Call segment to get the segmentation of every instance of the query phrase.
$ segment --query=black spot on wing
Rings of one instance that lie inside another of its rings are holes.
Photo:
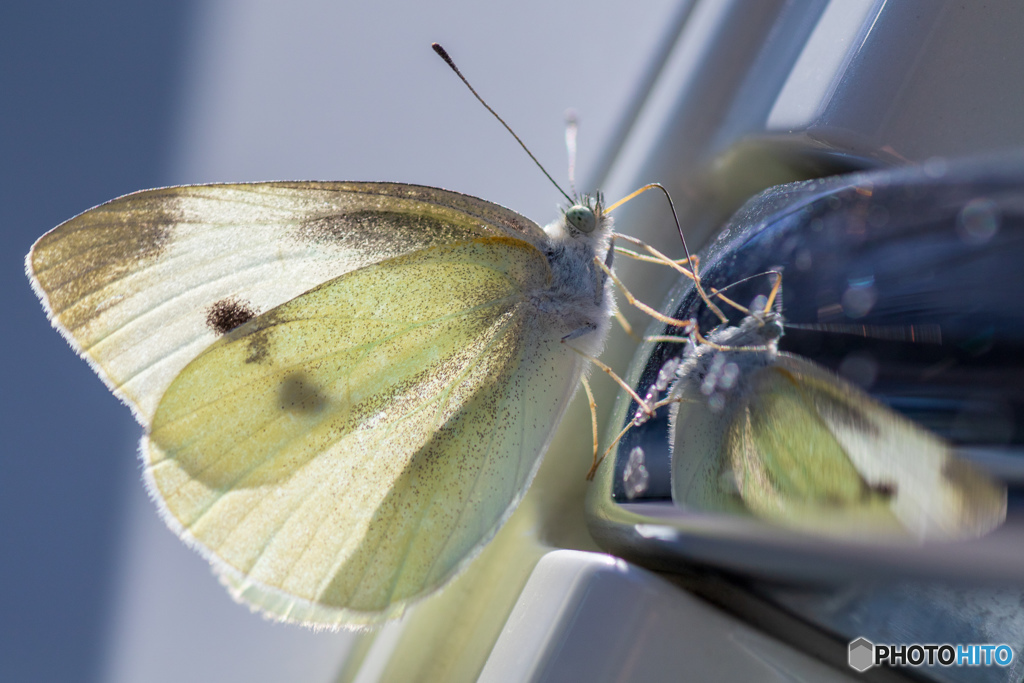
[[[218,334],[222,335],[253,319],[259,312],[247,302],[231,297],[216,302],[209,307],[207,311],[206,322],[208,327]]]
[[[281,410],[308,415],[320,412],[327,405],[327,399],[316,384],[304,373],[297,372],[289,375],[281,384],[279,390],[279,402]]]
[[[887,499],[894,498],[898,492],[898,486],[896,482],[879,482],[874,484],[866,483],[870,491]]]

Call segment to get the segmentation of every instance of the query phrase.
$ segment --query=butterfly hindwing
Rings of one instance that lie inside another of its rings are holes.
[[[525,293],[543,286],[551,274],[542,253],[521,239],[490,237],[419,251],[353,271],[273,309],[225,335],[180,372],[158,405],[146,448],[148,479],[173,527],[214,556],[235,592],[280,617],[321,622],[372,620],[391,613],[452,577],[493,534],[523,494],[579,377],[581,365],[550,328],[536,324]]]
[[[729,512],[741,512],[743,508],[727,481],[728,473],[724,471],[720,456],[732,416],[733,406],[726,403],[725,410],[713,410],[707,399],[699,390],[699,384],[687,376],[673,384],[671,394],[682,399],[670,406],[670,429],[672,449],[671,483],[673,500],[685,507],[703,510]]]

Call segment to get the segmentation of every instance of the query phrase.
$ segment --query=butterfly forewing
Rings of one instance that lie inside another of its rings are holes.
[[[976,537],[987,533],[1002,523],[1006,515],[1007,493],[1005,488],[956,456],[948,444],[897,413],[881,405],[853,386],[804,359],[781,353],[778,362],[792,376],[798,379],[803,393],[814,407],[813,415],[825,424],[871,490],[889,497],[889,507],[909,533],[920,538],[956,539]]]
[[[878,539],[885,536],[905,537],[906,533],[890,508],[892,490],[880,482],[868,483],[832,431],[832,424],[819,413],[819,406],[827,397],[816,387],[803,383],[792,372],[775,364],[752,372],[750,398],[739,411],[726,436],[723,455],[728,458],[738,494],[750,511],[763,518],[803,528],[841,535]],[[875,448],[891,450],[892,446],[883,441]]]
[[[339,621],[398,608],[449,579],[495,531],[521,497],[579,377],[581,366],[550,325],[538,325],[528,294],[546,285],[551,275],[544,255],[525,241],[494,236],[420,251],[354,271],[327,283],[237,328],[190,363],[172,383],[157,408],[147,448],[151,481],[174,525],[221,561],[237,592],[280,617]]]
[[[674,441],[673,498],[687,506],[708,510],[747,512],[796,528],[849,539],[905,541],[909,539],[948,540],[979,537],[997,527],[1006,515],[1006,489],[956,457],[946,443],[833,374],[804,359],[785,353],[774,353],[769,364],[747,370],[739,388],[719,410],[711,409],[694,381],[681,381],[674,390],[683,398],[672,415]]]
[[[487,235],[510,235],[537,245],[544,240],[539,227],[515,213],[465,195],[419,186],[372,183],[305,183],[297,182],[173,187],[136,193],[108,202],[66,222],[37,241],[27,259],[29,275],[53,322],[143,423],[147,425],[162,394],[182,368],[226,330],[287,301],[320,284],[359,267],[429,247]]]

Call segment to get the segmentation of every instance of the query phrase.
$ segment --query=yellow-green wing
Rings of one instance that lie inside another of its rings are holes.
[[[785,525],[851,537],[907,536],[889,506],[895,491],[890,482],[865,480],[833,433],[829,422],[817,410],[820,403],[836,401],[828,389],[804,383],[788,370],[774,365],[752,372],[749,400],[737,413],[726,430],[721,457],[732,476],[734,489],[747,508],[756,515]],[[862,405],[838,404],[848,417],[860,420],[862,426],[868,425],[869,418],[862,412]]]
[[[955,456],[945,442],[884,406],[840,378],[806,360],[780,353],[773,364],[750,371],[723,411],[713,412],[698,395],[678,405],[673,415],[673,498],[682,505],[713,511],[748,512],[787,526],[851,539],[872,540],[924,539],[947,540],[982,536],[1003,522],[1006,510],[1006,489]]]
[[[487,238],[419,251],[358,270],[314,289],[232,331],[189,364],[172,383],[158,406],[146,447],[147,477],[170,525],[209,554],[237,595],[275,617],[315,623],[361,623],[399,614],[405,605],[449,580],[493,534],[519,501],[578,380],[581,365],[559,340],[564,331],[547,329],[527,293],[546,285],[551,275],[543,253],[519,239]]]
[[[146,426],[161,396],[179,371],[226,330],[356,268],[432,246],[485,236],[506,235],[540,245],[544,235],[538,226],[515,213],[479,199],[439,189],[400,184],[316,182],[283,182],[250,184],[185,186],[143,191],[115,199],[67,221],[38,240],[27,257],[27,272],[54,325]]]
[[[811,415],[802,417],[798,427],[790,432],[794,448],[815,418],[826,427],[863,482],[859,496],[851,477],[827,487],[820,483],[818,490],[845,491],[851,504],[845,507],[856,516],[870,510],[880,501],[887,501],[887,507],[905,533],[916,539],[950,540],[979,537],[1003,523],[1006,514],[1007,494],[1005,486],[996,482],[956,455],[946,442],[874,400],[859,389],[811,362],[786,354],[780,354],[775,367],[763,370],[755,377],[755,402],[788,384],[798,390]],[[857,532],[859,521],[853,516],[850,524],[834,528],[841,533]],[[780,421],[788,416],[776,411]],[[838,465],[831,472],[839,473]]]

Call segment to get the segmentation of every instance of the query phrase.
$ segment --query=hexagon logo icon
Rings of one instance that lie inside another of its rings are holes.
[[[849,643],[848,663],[850,667],[859,672],[863,672],[870,668],[874,665],[874,646],[872,642],[862,637],[860,637]]]

